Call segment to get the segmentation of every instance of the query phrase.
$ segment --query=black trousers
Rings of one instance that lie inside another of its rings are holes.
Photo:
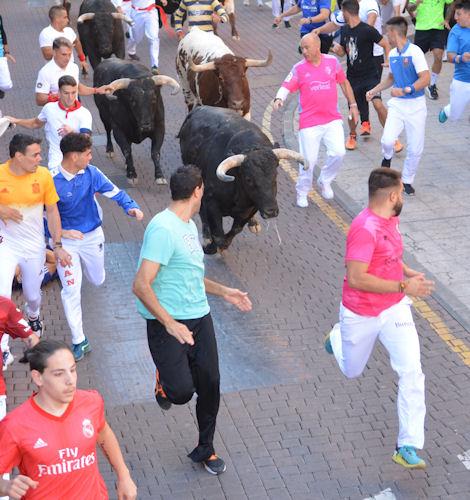
[[[366,98],[367,91],[375,87],[379,82],[378,78],[374,78],[369,80],[359,80],[349,79],[359,111],[361,122],[369,121],[369,104]]]
[[[168,399],[175,404],[181,405],[189,402],[195,392],[197,396],[196,413],[198,423],[199,433],[198,445],[188,456],[195,462],[202,462],[211,456],[214,452],[213,441],[220,400],[220,380],[217,345],[211,315],[209,314],[201,318],[190,320],[178,320],[185,325],[193,332],[194,345],[181,344],[167,332],[163,325],[158,320],[147,320],[147,332],[148,342],[151,354],[160,376],[160,381]]]

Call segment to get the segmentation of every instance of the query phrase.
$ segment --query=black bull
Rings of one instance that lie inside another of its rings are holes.
[[[246,120],[232,110],[207,106],[196,107],[188,116],[178,133],[183,164],[193,164],[201,169],[205,187],[201,205],[200,215],[203,225],[204,238],[210,241],[204,245],[204,253],[215,253],[218,249],[223,250],[229,247],[233,239],[254,216],[258,210],[263,218],[277,217],[279,211],[276,198],[277,192],[277,169],[280,159],[292,159],[303,162],[303,158],[298,153],[286,149],[276,148],[258,126]],[[233,217],[233,225],[228,234],[223,233],[223,216]]]
[[[179,85],[175,80],[167,76],[161,75],[154,76],[147,67],[140,63],[115,59],[106,59],[99,64],[94,73],[94,87],[111,84],[114,89],[114,95],[95,95],[94,98],[107,134],[107,152],[111,157],[114,151],[111,139],[111,130],[125,158],[127,170],[127,177],[132,181],[138,177],[133,163],[131,143],[140,143],[147,138],[151,138],[151,157],[154,164],[156,181],[160,184],[166,184],[160,165],[160,151],[165,134],[164,107],[160,89],[161,85],[169,85],[178,91]]]

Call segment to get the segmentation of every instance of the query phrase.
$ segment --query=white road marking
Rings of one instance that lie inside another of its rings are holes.
[[[396,500],[395,496],[392,492],[390,488],[388,488],[371,497],[367,497],[367,498],[363,500]]]
[[[466,469],[470,470],[470,450],[467,450],[467,451],[462,454],[464,455],[457,455],[457,457],[462,463]]]

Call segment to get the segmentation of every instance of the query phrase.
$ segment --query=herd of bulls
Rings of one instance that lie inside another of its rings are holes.
[[[303,163],[303,159],[297,152],[275,147],[257,125],[250,122],[250,93],[246,73],[248,68],[268,66],[272,60],[271,52],[265,60],[246,59],[235,55],[216,34],[195,29],[190,31],[180,42],[177,50],[176,67],[189,113],[184,122],[178,135],[183,163],[196,165],[202,171],[205,187],[201,208],[206,253],[214,253],[229,246],[233,238],[247,224],[254,233],[261,228],[254,217],[258,210],[264,219],[278,216],[277,193],[277,168],[281,159],[291,159]],[[84,0],[81,5],[77,22],[81,42],[94,70],[94,87],[112,84],[114,91],[112,95],[95,95],[95,102],[107,133],[107,154],[113,154],[111,131],[125,158],[128,180],[135,182],[137,175],[132,158],[131,143],[140,143],[147,138],[151,138],[151,155],[154,165],[156,183],[166,184],[160,164],[160,152],[165,132],[164,105],[161,93],[161,85],[169,85],[178,91],[180,85],[170,76],[153,75],[150,69],[138,62],[125,60],[125,40],[122,22],[132,24],[131,18],[117,12],[110,0]],[[229,233],[224,234],[222,220],[225,215],[233,218],[233,225]]]

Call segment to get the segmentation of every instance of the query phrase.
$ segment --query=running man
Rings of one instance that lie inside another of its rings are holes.
[[[3,20],[0,14],[0,99],[4,98],[6,91],[10,90],[13,86],[8,65],[8,61],[15,63],[16,62],[15,58],[11,55],[9,50],[7,38],[3,24]],[[1,117],[1,111],[0,114]]]
[[[439,97],[437,89],[437,81],[442,68],[442,63],[445,46],[445,36],[444,13],[445,5],[451,4],[453,0],[409,0],[407,8],[411,16],[416,19],[414,44],[420,48],[424,54],[431,50],[433,57],[433,62],[430,83],[425,89],[428,96],[431,100],[437,100]]]
[[[454,76],[450,88],[450,103],[441,110],[439,114],[439,120],[442,124],[449,118],[454,121],[459,119],[470,102],[470,0],[465,0],[455,5],[455,18],[457,23],[450,32],[447,45],[448,61],[455,64]]]
[[[214,31],[213,17],[214,13],[218,15],[223,23],[228,22],[229,18],[222,4],[217,0],[201,0],[193,1],[181,0],[178,9],[174,12],[175,26],[175,30],[180,41],[184,36],[182,26],[185,15],[187,16],[187,21],[189,29],[193,27],[205,31],[210,32]]]
[[[308,194],[312,187],[313,172],[318,156],[321,140],[327,148],[327,160],[317,181],[322,195],[325,199],[332,199],[334,195],[331,185],[340,169],[345,153],[342,117],[338,110],[337,84],[341,87],[343,93],[348,102],[351,119],[357,123],[359,116],[352,89],[337,59],[333,56],[322,54],[320,50],[321,44],[320,38],[313,32],[302,37],[301,44],[304,60],[294,66],[278,91],[273,103],[273,108],[277,110],[281,108],[289,93],[299,91],[299,144],[300,152],[306,161],[307,170],[299,164],[299,177],[296,185],[297,195],[297,206],[303,208],[308,207]]]
[[[9,144],[10,160],[0,166],[0,181],[2,188],[0,192],[0,260],[1,264],[0,283],[0,296],[11,298],[13,279],[18,265],[22,275],[22,287],[26,302],[26,315],[31,329],[40,337],[42,332],[42,324],[39,317],[41,301],[41,288],[46,251],[43,215],[45,206],[46,217],[53,243],[53,248],[56,259],[63,266],[71,265],[71,257],[62,247],[61,237],[62,229],[57,203],[59,199],[51,175],[47,168],[39,166],[41,159],[40,140],[27,135],[15,134]],[[8,353],[7,357],[12,356],[8,346],[8,335],[4,335],[1,342],[1,350]]]
[[[20,474],[11,480],[0,480],[0,495],[7,495],[12,499],[51,499],[60,497],[69,500],[108,500],[107,489],[98,467],[97,443],[117,475],[117,499],[122,500],[134,500],[137,496],[137,490],[125,463],[116,437],[105,418],[103,399],[97,391],[77,389],[77,375],[75,361],[69,348],[61,342],[50,340],[43,340],[25,354],[30,366],[32,380],[37,387],[37,391],[25,402],[8,414],[0,424],[0,473],[8,472],[16,466]]]
[[[62,284],[61,296],[67,321],[72,333],[72,351],[76,362],[81,360],[85,354],[91,351],[91,346],[83,330],[81,299],[82,272],[93,285],[100,286],[105,281],[104,250],[104,236],[102,228],[102,213],[95,198],[97,193],[118,203],[125,213],[140,222],[143,218],[143,214],[134,200],[116,186],[96,167],[90,164],[92,157],[92,142],[88,134],[69,133],[60,142],[63,159],[53,180],[59,197],[58,207],[62,223],[62,244],[72,257],[72,263],[69,267],[58,266],[57,270]]]
[[[386,80],[367,92],[367,98],[369,102],[378,93],[393,86],[391,93],[392,98],[388,103],[388,113],[381,141],[383,158],[382,167],[390,167],[396,141],[404,127],[407,137],[407,153],[403,168],[402,177],[405,193],[410,196],[415,196],[415,190],[413,184],[424,146],[425,128],[427,112],[424,90],[429,84],[430,74],[424,54],[420,48],[408,41],[407,36],[408,25],[405,18],[398,16],[390,19],[387,23],[387,33],[392,49],[389,57],[390,71]]]
[[[30,129],[35,129],[45,127],[45,133],[49,148],[48,155],[48,168],[54,174],[57,170],[62,160],[62,154],[60,148],[60,141],[62,137],[72,132],[76,132],[85,133],[91,135],[92,131],[92,115],[78,100],[78,85],[76,80],[72,76],[66,75],[59,78],[58,83],[58,101],[50,102],[45,105],[37,117],[28,119],[21,119],[9,116],[7,117],[11,123]]]
[[[370,135],[371,129],[369,115],[369,104],[366,98],[366,93],[380,82],[381,78],[376,66],[373,50],[375,43],[385,50],[384,66],[388,66],[388,60],[390,48],[388,41],[373,27],[366,23],[362,22],[359,16],[359,3],[355,0],[343,0],[341,8],[344,18],[347,24],[341,28],[341,37],[340,44],[335,44],[333,51],[340,57],[347,55],[347,77],[353,90],[360,114],[361,124],[361,135]],[[387,115],[387,111],[382,101],[380,94],[374,96],[372,102],[380,122],[384,127]],[[357,148],[356,122],[349,120],[350,133],[345,148],[352,151]]]
[[[217,283],[204,277],[204,254],[200,243],[197,228],[191,217],[199,212],[204,188],[200,169],[192,167],[179,167],[171,176],[170,187],[172,200],[168,208],[154,217],[146,228],[136,277],[133,286],[133,291],[137,298],[138,311],[146,319],[149,348],[156,367],[156,399],[161,408],[167,410],[174,404],[184,404],[190,401],[195,391],[198,396],[196,410],[199,432],[199,443],[188,456],[196,463],[202,463],[208,472],[215,475],[222,473],[226,470],[225,462],[215,454],[213,441],[220,399],[220,380],[216,339],[206,294],[208,293],[222,297],[242,311],[251,311],[252,305],[247,293]]]
[[[388,351],[392,367],[399,377],[397,402],[399,422],[399,433],[393,461],[407,468],[425,468],[425,461],[417,455],[416,449],[422,449],[424,444],[425,394],[424,382],[425,378],[421,368],[419,340],[410,309],[412,302],[407,296],[424,297],[430,295],[434,288],[434,283],[403,263],[403,244],[399,228],[399,217],[403,204],[403,185],[399,171],[382,167],[372,171],[369,177],[369,204],[352,222],[346,241],[346,275],[344,279],[339,321],[324,340],[327,353],[334,354],[339,367],[346,377],[353,378],[362,374],[378,338]]]

